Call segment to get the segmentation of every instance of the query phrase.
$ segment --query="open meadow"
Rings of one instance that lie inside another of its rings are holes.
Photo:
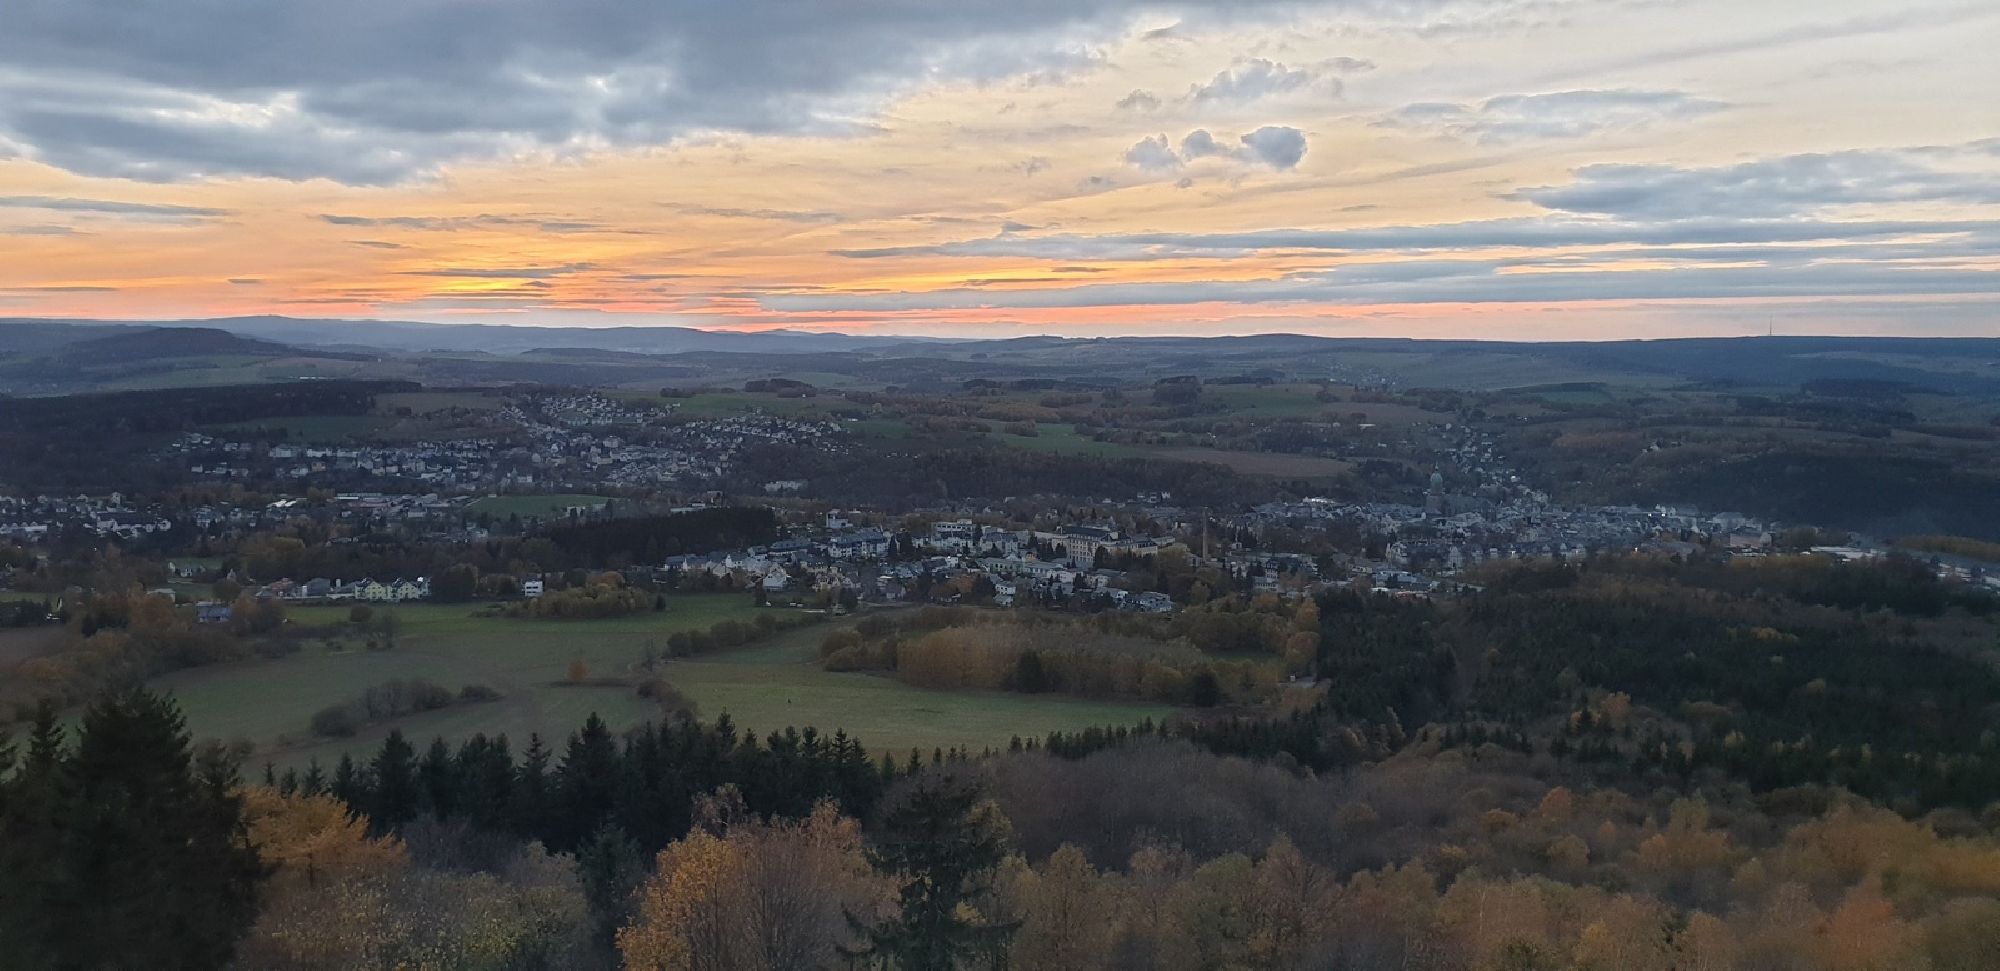
[[[368,651],[357,634],[340,635],[343,651],[314,642],[294,655],[175,672],[154,681],[179,699],[195,737],[246,743],[254,749],[250,763],[300,767],[314,758],[329,768],[344,752],[365,758],[394,727],[424,745],[433,735],[458,740],[478,732],[507,734],[518,747],[534,732],[556,744],[594,711],[618,731],[662,714],[655,702],[637,696],[636,685],[648,676],[637,666],[649,646],[663,655],[668,635],[784,608],[757,608],[744,594],[670,595],[667,611],[606,620],[549,620],[475,616],[481,606],[420,604],[375,609],[398,618],[395,647]],[[1010,738],[1164,717],[1166,705],[1090,701],[992,692],[934,692],[871,674],[824,672],[815,661],[817,645],[832,625],[820,624],[775,634],[745,647],[659,664],[655,673],[694,702],[703,721],[727,713],[737,725],[763,732],[790,726],[844,729],[874,752],[945,747],[1004,747]],[[367,726],[350,738],[316,738],[307,727],[315,711],[350,701],[372,686],[412,677],[427,679],[455,692],[465,685],[483,685],[501,694],[496,701],[466,702]],[[332,629],[346,619],[347,607],[305,607],[291,611],[292,624]],[[572,684],[568,672],[580,660],[587,676]]]
[[[571,507],[593,508],[604,505],[608,500],[606,496],[577,494],[542,494],[538,495],[511,495],[489,496],[476,500],[467,507],[469,512],[503,518],[512,515],[527,517],[539,517],[564,516]]]

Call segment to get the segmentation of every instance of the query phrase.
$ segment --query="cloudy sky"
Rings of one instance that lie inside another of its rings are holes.
[[[256,314],[595,325],[642,324],[968,335],[1294,332],[1525,339],[1764,333],[2000,335],[2000,6],[1989,0],[1347,0],[1327,3],[899,0],[162,0],[7,0],[0,18],[0,316],[148,317]]]

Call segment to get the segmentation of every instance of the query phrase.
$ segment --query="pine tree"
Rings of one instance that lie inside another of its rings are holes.
[[[1018,924],[981,920],[976,909],[989,897],[995,871],[1007,854],[1002,822],[990,804],[981,804],[979,790],[964,782],[940,776],[917,786],[884,820],[885,833],[873,860],[878,870],[894,875],[899,883],[897,917],[871,929],[850,918],[868,943],[850,956],[875,955],[902,971],[944,971],[1000,955]]]
[[[182,716],[169,700],[137,688],[105,696],[86,710],[74,752],[61,750],[61,732],[48,722],[38,723],[27,760],[11,782],[0,843],[0,935],[10,967],[224,967],[256,915],[255,893],[264,872],[246,836],[236,762],[219,748],[195,754]]]
[[[370,817],[378,834],[391,831],[416,816],[420,798],[414,751],[399,729],[393,729],[385,740],[383,746],[371,763],[371,773],[374,781],[372,799],[367,803]]]
[[[609,944],[631,915],[634,893],[646,878],[647,868],[640,847],[615,825],[607,824],[596,831],[578,850],[576,857],[577,873],[582,886],[593,933],[601,943]]]
[[[550,842],[550,849],[564,851],[573,850],[610,817],[620,777],[617,745],[601,718],[593,712],[580,732],[571,736],[564,759],[556,774],[560,805],[556,839]]]
[[[550,755],[539,734],[531,734],[528,748],[524,751],[523,760],[515,773],[508,813],[516,833],[527,838],[548,842],[551,814],[549,770]]]

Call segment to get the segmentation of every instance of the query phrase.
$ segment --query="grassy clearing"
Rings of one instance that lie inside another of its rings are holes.
[[[378,412],[392,415],[406,408],[410,414],[419,416],[449,409],[461,409],[479,411],[496,411],[507,405],[507,398],[498,395],[475,392],[426,391],[422,392],[392,392],[376,396],[375,405]]]
[[[655,399],[679,405],[678,413],[701,418],[725,417],[761,411],[767,414],[793,416],[816,415],[822,412],[819,399],[781,397],[770,394],[743,392],[719,392],[700,394],[688,398]]]
[[[341,442],[366,438],[388,426],[389,420],[379,416],[324,415],[251,420],[205,426],[206,430],[217,432],[271,434],[282,432],[285,440],[295,442]]]
[[[877,674],[824,672],[816,662],[816,647],[830,628],[824,626],[787,632],[745,649],[662,666],[662,675],[697,703],[704,719],[726,711],[736,724],[761,731],[812,724],[824,731],[844,730],[875,752],[960,746],[975,749],[1005,747],[1011,738],[1163,718],[1172,710],[1168,706],[1139,702],[1101,701],[999,692],[952,692],[921,689]]]
[[[609,501],[607,497],[581,494],[548,494],[544,495],[511,495],[486,497],[475,501],[468,506],[469,512],[482,513],[502,518],[512,515],[528,517],[564,516],[570,506],[597,506]]]
[[[1238,472],[1250,475],[1265,475],[1289,478],[1326,478],[1345,474],[1353,469],[1352,463],[1335,458],[1287,453],[1227,450],[1196,447],[1155,449],[1151,452],[1158,457],[1177,461],[1214,463],[1225,465]]]
[[[1317,401],[1318,385],[1222,385],[1210,384],[1203,387],[1203,401],[1212,404],[1223,404],[1231,416],[1265,418],[1306,418],[1322,414],[1330,405]]]
[[[395,727],[423,743],[435,735],[458,740],[476,732],[505,733],[520,746],[533,732],[558,741],[595,711],[618,731],[660,714],[630,686],[595,682],[623,677],[636,681],[634,666],[649,643],[659,648],[672,631],[708,626],[723,618],[749,619],[759,610],[743,595],[685,595],[671,598],[668,612],[608,620],[567,622],[473,617],[473,606],[415,605],[393,608],[402,625],[397,648],[384,651],[308,649],[295,656],[178,672],[155,681],[180,700],[196,737],[247,741],[255,747],[253,762],[300,766],[313,758],[330,767],[345,752],[364,758]],[[1011,737],[1164,717],[1167,706],[992,693],[933,692],[874,675],[824,672],[814,660],[817,646],[831,626],[819,625],[783,633],[737,651],[661,664],[657,672],[695,702],[704,720],[727,712],[737,724],[763,732],[790,726],[844,729],[874,751],[1005,745]],[[312,713],[390,679],[425,677],[452,689],[477,682],[503,692],[499,701],[458,705],[373,726],[348,739],[313,739],[306,730]],[[347,608],[294,609],[294,623],[313,625],[344,621]],[[584,660],[593,683],[573,687],[564,678],[572,658]]]
[[[1005,432],[1001,423],[994,423],[991,441],[995,443],[1027,451],[1098,456],[1112,458],[1145,457],[1157,454],[1158,450],[1144,446],[1098,441],[1078,431],[1074,425],[1061,423],[1039,423],[1035,436],[1020,436]]]

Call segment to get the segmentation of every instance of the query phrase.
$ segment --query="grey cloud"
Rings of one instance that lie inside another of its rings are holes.
[[[1259,161],[1281,170],[1291,170],[1301,161],[1307,149],[1307,140],[1299,129],[1281,126],[1265,126],[1242,136],[1241,140],[1248,153]]]
[[[440,0],[351,0],[341,3],[212,0],[195,4],[133,4],[115,0],[13,0],[0,40],[0,141],[37,160],[78,173],[155,181],[239,175],[376,184],[426,177],[453,160],[572,154],[609,146],[652,145],[713,131],[838,133],[859,130],[888,98],[922,79],[1058,81],[1102,62],[1092,44],[1129,34],[1141,0],[1023,0],[1003,5],[876,0],[788,5],[780,17],[760,5],[718,4],[703,0],[459,3]],[[1291,5],[1292,0],[1188,0],[1175,6],[1185,15],[1237,18]]]
[[[524,227],[555,234],[578,233],[631,233],[639,231],[614,228],[595,222],[527,215],[480,214],[469,216],[392,216],[378,217],[321,213],[317,218],[332,225],[374,228],[384,227],[439,232],[450,232],[493,227]],[[368,241],[357,241],[357,245],[377,245]]]
[[[1645,164],[1604,164],[1579,168],[1574,181],[1566,185],[1523,188],[1509,195],[1555,211],[1636,219],[1690,219],[1723,212],[1748,217],[1785,217],[1849,205],[1920,202],[2000,204],[2000,179],[1990,173],[1950,171],[1916,163],[1913,152],[1853,151],[1785,156],[1714,168],[1690,168]]]
[[[229,214],[225,209],[166,204],[140,203],[96,199],[31,195],[0,197],[0,208],[12,208],[146,218],[153,217],[178,220],[194,220],[220,217]]]
[[[237,277],[239,278],[230,278],[226,281],[231,285],[242,286],[255,286],[260,285],[264,282],[258,278]]]
[[[1183,161],[1170,145],[1164,133],[1142,138],[1124,153],[1124,160],[1129,164],[1143,171],[1152,172],[1166,171],[1178,168]]]
[[[1150,111],[1158,109],[1163,104],[1160,98],[1146,91],[1135,89],[1116,103],[1116,107],[1122,110],[1135,111]]]
[[[1988,295],[2000,286],[2000,271],[1867,266],[1702,267],[1635,270],[1560,270],[1532,273],[1502,273],[1513,261],[1473,261],[1454,264],[1362,265],[1259,281],[1105,284],[1005,292],[970,288],[878,295],[778,295],[759,298],[764,308],[777,311],[864,312],[990,308],[1013,309],[1140,305],[1177,305],[1212,302],[1247,303],[1558,303],[1601,300],[1948,295]]]
[[[29,225],[0,229],[0,235],[55,237],[62,237],[90,235],[73,227],[61,225]]]
[[[668,205],[670,209],[687,214],[712,216],[726,218],[781,221],[808,223],[834,222],[845,218],[839,213],[824,211],[790,210],[783,209],[714,207],[691,205]]]
[[[1242,103],[1307,87],[1318,81],[1334,95],[1340,90],[1337,80],[1316,78],[1313,72],[1302,68],[1294,68],[1262,57],[1240,61],[1215,75],[1208,83],[1191,86],[1188,97],[1195,102],[1217,101]]]
[[[1677,91],[1606,90],[1575,90],[1537,94],[1513,94],[1494,97],[1475,105],[1431,102],[1408,104],[1381,121],[1381,125],[1458,138],[1485,144],[1513,143],[1536,140],[1580,138],[1605,132],[1641,130],[1668,121],[1690,119],[1726,109],[1728,105]]]
[[[1224,146],[1205,129],[1196,129],[1182,139],[1180,150],[1183,157],[1191,159],[1218,156],[1227,156],[1232,154],[1232,150]]]
[[[1331,252],[1416,251],[1644,245],[1660,246],[1794,243],[1827,240],[1874,240],[1914,236],[1968,236],[1992,240],[1993,249],[2000,249],[2000,221],[1852,221],[1705,219],[1655,223],[1632,223],[1573,218],[1521,217],[1442,224],[1323,230],[1282,229],[1232,233],[1148,233],[1144,234],[1007,236],[931,245],[833,251],[838,255],[857,259],[934,256],[1131,260],[1202,257],[1227,258],[1253,252],[1282,250]]]
[[[1237,147],[1226,146],[1206,129],[1195,129],[1183,137],[1177,151],[1163,134],[1148,136],[1129,148],[1123,157],[1127,163],[1143,171],[1156,173],[1176,170],[1184,164],[1207,158],[1227,158],[1245,162],[1265,164],[1282,171],[1294,168],[1307,152],[1307,138],[1299,129],[1282,126],[1264,126],[1239,137]]]

